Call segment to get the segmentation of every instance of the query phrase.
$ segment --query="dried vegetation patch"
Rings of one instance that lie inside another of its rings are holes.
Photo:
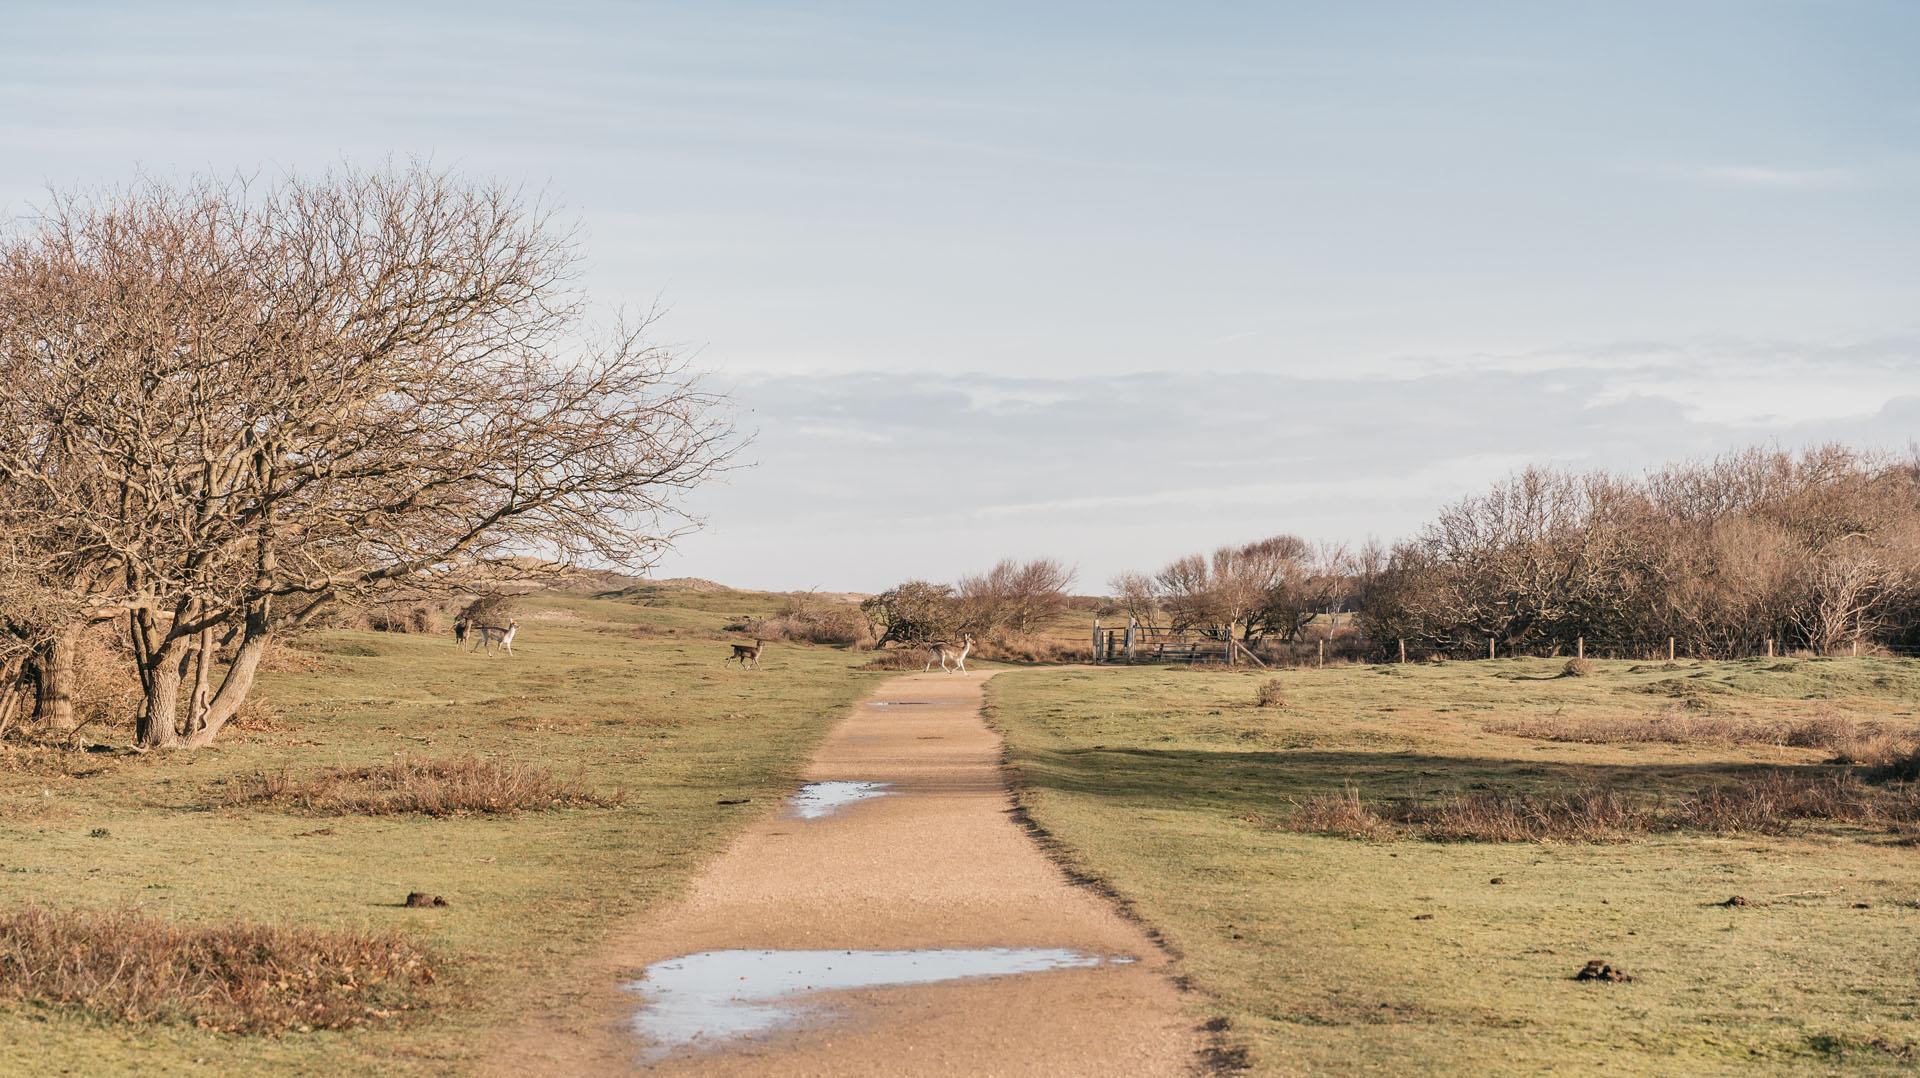
[[[1916,735],[1897,731],[1882,723],[1860,722],[1842,714],[1793,719],[1757,719],[1691,712],[1675,707],[1652,715],[1554,715],[1489,723],[1486,728],[1491,732],[1537,740],[1589,744],[1652,743],[1723,746],[1764,745],[1829,750],[1838,764],[1871,764],[1912,753]]]
[[[624,791],[600,792],[579,781],[559,778],[546,768],[503,759],[467,756],[438,760],[399,759],[376,767],[335,770],[298,778],[283,772],[255,774],[224,799],[227,805],[275,804],[308,814],[332,816],[413,814],[439,816],[614,807],[624,802]]]
[[[1414,837],[1443,842],[1620,842],[1651,833],[1678,832],[1781,834],[1801,824],[1833,824],[1875,827],[1906,834],[1920,824],[1920,784],[1875,785],[1849,772],[1810,775],[1774,770],[1678,798],[1637,797],[1611,786],[1592,785],[1551,792],[1478,791],[1426,802],[1364,799],[1355,787],[1298,802],[1292,814],[1275,825],[1279,829],[1367,839]]]
[[[343,1028],[389,1019],[419,1006],[436,977],[430,956],[402,938],[380,934],[253,925],[190,925],[124,912],[58,910],[32,905],[0,915],[0,997],[20,1003],[74,1007],[109,1021],[129,1023],[177,1023],[226,1032],[260,1034]]]

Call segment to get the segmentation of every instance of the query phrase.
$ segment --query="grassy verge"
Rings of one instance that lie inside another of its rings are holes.
[[[1352,667],[1281,673],[1283,706],[1257,707],[1258,686],[1272,675],[1159,669],[1011,671],[989,683],[990,715],[1006,735],[1026,808],[1082,872],[1106,882],[1166,936],[1197,986],[1196,1017],[1225,1018],[1224,1038],[1257,1072],[1534,1073],[1550,1068],[1567,1072],[1904,1071],[1920,1053],[1914,970],[1920,967],[1920,854],[1887,827],[1803,819],[1783,834],[1658,831],[1589,842],[1441,842],[1386,828],[1371,840],[1300,832],[1289,823],[1316,799],[1344,793],[1415,807],[1489,794],[1534,798],[1600,785],[1641,802],[1673,806],[1782,767],[1798,777],[1829,774],[1833,750],[1740,733],[1852,721],[1894,738],[1920,730],[1920,664],[1873,660],[1726,663],[1676,668],[1602,661],[1593,677],[1558,678],[1560,663],[1518,660],[1426,666]],[[1584,732],[1658,728],[1664,738],[1702,714],[1723,720],[1706,740],[1564,741],[1539,737],[1543,723]],[[1631,983],[1577,982],[1572,978],[1593,958],[1627,970]]]
[[[167,923],[396,934],[433,954],[437,976],[419,1011],[353,1028],[269,1037],[210,1032],[186,1022],[118,1023],[60,1003],[19,1002],[0,1010],[0,1073],[446,1073],[463,1071],[528,1003],[566,1000],[573,968],[617,923],[668,900],[730,835],[778,799],[819,737],[876,676],[853,670],[862,657],[826,648],[770,645],[760,672],[724,668],[720,626],[738,615],[772,608],[773,597],[647,590],[613,599],[546,597],[529,601],[513,659],[462,654],[448,637],[339,632],[314,637],[280,658],[258,691],[277,719],[238,731],[207,752],[158,760],[104,752],[58,763],[23,755],[0,775],[0,908],[134,909]],[[410,890],[445,896],[446,908],[403,909]],[[276,789],[301,796],[258,799]]]

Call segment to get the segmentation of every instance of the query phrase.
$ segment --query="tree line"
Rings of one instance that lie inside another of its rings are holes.
[[[75,644],[89,628],[111,627],[141,694],[136,739],[143,748],[209,744],[245,700],[268,642],[342,604],[449,594],[527,558],[639,566],[675,534],[675,497],[725,465],[733,445],[722,413],[674,355],[647,342],[648,317],[595,324],[574,285],[576,245],[550,213],[511,190],[420,168],[293,178],[262,188],[243,180],[202,179],[54,196],[42,212],[0,235],[0,729],[23,713],[52,731],[71,726]]]
[[[1632,476],[1533,467],[1445,508],[1412,538],[1389,547],[1310,544],[1290,535],[1177,559],[1155,573],[1123,573],[1110,583],[1116,609],[1148,621],[1277,644],[1298,640],[1309,624],[1341,627],[1341,643],[1356,655],[1384,657],[1403,640],[1420,654],[1484,656],[1490,644],[1501,654],[1570,652],[1579,647],[1642,654],[1672,645],[1688,654],[1713,658],[1751,655],[1773,646],[1829,654],[1858,647],[1920,645],[1920,459],[1829,445],[1798,451],[1754,449]]]

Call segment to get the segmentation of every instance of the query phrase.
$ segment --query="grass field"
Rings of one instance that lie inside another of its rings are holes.
[[[442,975],[422,1011],[380,1026],[269,1037],[216,1034],[178,1025],[117,1025],[59,1007],[0,1009],[0,1073],[444,1073],[464,1070],[529,1002],[563,1006],[572,991],[571,969],[616,923],[667,900],[729,835],[778,799],[817,739],[877,675],[854,670],[864,657],[826,648],[769,645],[761,672],[725,668],[720,627],[735,616],[769,611],[778,597],[650,589],[607,600],[550,595],[525,600],[515,659],[462,654],[449,637],[329,631],[280,654],[257,695],[278,717],[259,729],[229,731],[211,751],[157,758],[91,753],[69,761],[72,775],[20,757],[0,781],[0,906],[35,901],[57,907],[126,907],[209,925],[243,920],[289,926],[400,930],[433,952]],[[420,760],[469,755],[531,761],[598,791],[625,790],[618,807],[443,818],[406,815],[313,817],[276,805],[221,806],[257,773],[304,776],[389,762],[401,753]],[[399,908],[413,889],[446,896],[446,909]]]
[[[1560,742],[1513,732],[1540,729],[1636,730],[1655,722],[1706,716],[1728,729],[1853,721],[1920,730],[1920,663],[1851,659],[1682,665],[1601,662],[1594,677],[1557,678],[1561,663],[1537,660],[1315,669],[1279,673],[1285,707],[1256,708],[1255,688],[1274,674],[1155,668],[1014,671],[989,683],[990,718],[1006,733],[1023,804],[1077,869],[1108,884],[1169,940],[1196,986],[1195,1018],[1226,1018],[1223,1042],[1256,1072],[1533,1073],[1542,1070],[1678,1073],[1910,1070],[1920,1045],[1920,851],[1882,827],[1798,825],[1788,835],[1655,833],[1616,842],[1435,842],[1404,835],[1369,841],[1287,829],[1303,803],[1350,786],[1363,796],[1418,803],[1480,791],[1545,791],[1598,782],[1670,804],[1769,767],[1821,772],[1831,750],[1764,743]],[[1572,976],[1594,958],[1632,973],[1631,983],[1577,983]]]

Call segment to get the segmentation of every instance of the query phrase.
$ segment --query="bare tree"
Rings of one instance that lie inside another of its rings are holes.
[[[264,646],[278,628],[305,623],[332,603],[393,588],[453,588],[487,560],[520,553],[639,566],[675,534],[675,497],[725,464],[732,441],[715,405],[671,354],[646,344],[646,318],[593,336],[570,284],[572,240],[511,191],[416,168],[395,172],[343,173],[256,190],[232,180],[57,197],[46,214],[0,248],[0,416],[23,433],[0,441],[0,487],[50,517],[84,560],[83,618],[124,617],[145,697],[137,738],[146,747],[207,745],[247,697]]]
[[[989,638],[1004,632],[1027,636],[1065,609],[1074,572],[1055,559],[1044,558],[1023,562],[1011,558],[1002,560],[982,575],[963,577],[955,588],[965,630]]]

